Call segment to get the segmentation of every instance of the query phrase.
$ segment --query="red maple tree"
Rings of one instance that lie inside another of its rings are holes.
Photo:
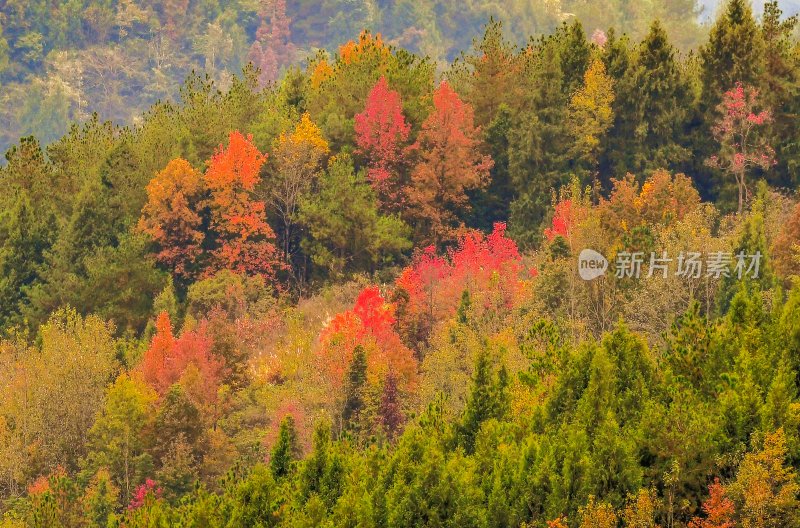
[[[432,245],[416,255],[411,265],[403,270],[396,281],[396,288],[404,293],[398,297],[404,298],[402,327],[422,328],[421,334],[427,334],[434,324],[452,316],[458,307],[462,292],[468,289],[478,310],[506,309],[514,305],[522,288],[521,274],[524,268],[521,257],[515,242],[505,236],[506,224],[497,222],[491,234],[485,235],[477,231],[471,231],[462,236],[455,248],[451,248],[444,257],[438,254]]]
[[[162,487],[161,489],[154,480],[149,478],[137,488],[132,499],[128,507],[129,510],[134,510],[146,505],[149,501],[159,499],[163,493]]]
[[[418,226],[417,231],[422,234],[422,242],[438,244],[456,238],[461,223],[455,212],[469,210],[469,201],[466,191],[481,187],[487,183],[493,162],[490,156],[481,154],[480,128],[474,126],[473,108],[464,102],[447,82],[442,82],[433,95],[433,110],[423,123],[417,140],[408,150],[417,160],[411,175],[411,180],[405,192],[410,206],[408,213],[411,223]]]
[[[553,241],[557,235],[567,239],[571,228],[571,200],[567,199],[557,203],[555,207],[555,211],[551,227],[544,229],[544,234],[548,241]]]
[[[383,380],[388,372],[393,372],[397,377],[398,384],[405,390],[414,384],[416,376],[416,361],[411,350],[404,345],[395,329],[395,305],[386,301],[376,285],[362,290],[355,302],[353,309],[337,314],[326,326],[320,334],[320,344],[319,357],[327,377],[335,388],[341,388],[356,346],[362,346],[367,355],[367,366],[368,380],[373,383]]]
[[[774,149],[756,134],[759,127],[764,126],[773,120],[771,111],[767,109],[757,110],[759,103],[759,93],[756,88],[746,87],[738,81],[733,88],[725,93],[717,109],[721,116],[717,123],[712,129],[713,136],[720,143],[720,153],[709,158],[706,162],[709,166],[718,168],[733,175],[738,188],[738,213],[741,214],[747,193],[746,174],[749,169],[755,167],[766,169],[776,164]]]
[[[695,516],[688,525],[689,528],[733,528],[735,525],[733,518],[735,511],[733,502],[725,496],[725,488],[720,482],[719,478],[715,478],[715,482],[708,487],[710,495],[708,499],[703,503],[702,508],[706,516],[705,520]]]
[[[206,403],[214,401],[223,372],[224,362],[212,354],[212,341],[207,330],[207,325],[203,322],[196,329],[183,332],[179,338],[174,337],[169,316],[165,311],[158,316],[156,323],[156,332],[148,349],[145,353],[139,368],[145,381],[163,396],[173,384],[179,382],[187,371],[198,374],[192,378],[190,392]]]
[[[355,129],[358,152],[368,160],[367,176],[383,205],[398,210],[402,199],[401,194],[402,187],[399,173],[404,163],[404,155],[405,143],[408,139],[411,128],[403,115],[400,95],[397,91],[391,90],[385,77],[381,76],[368,95],[364,111],[355,116]]]

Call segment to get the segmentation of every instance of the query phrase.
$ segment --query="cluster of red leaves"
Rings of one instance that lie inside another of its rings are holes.
[[[159,499],[162,494],[162,490],[153,479],[148,479],[136,489],[134,494],[128,507],[129,510],[134,510],[140,508],[145,505],[150,498]]]
[[[734,517],[735,509],[734,504],[730,499],[725,496],[726,490],[720,482],[718,477],[714,483],[709,486],[709,498],[703,503],[702,508],[706,516],[706,519],[695,517],[688,525],[689,528],[733,528],[735,525]]]
[[[735,86],[724,94],[718,110],[722,117],[712,129],[715,138],[730,151],[726,156],[712,156],[706,163],[711,166],[735,172],[743,171],[752,165],[767,169],[776,163],[774,150],[768,145],[751,142],[755,127],[770,123],[773,119],[771,111],[767,109],[757,111],[759,92],[756,88],[744,86],[741,82],[737,82]]]
[[[571,208],[572,202],[568,198],[557,203],[555,207],[555,211],[551,227],[544,230],[544,234],[548,241],[554,240],[556,236],[560,236],[564,238],[569,238],[569,234],[571,229]]]
[[[408,388],[414,383],[416,374],[416,361],[411,350],[403,344],[394,326],[396,321],[394,303],[387,303],[376,286],[364,288],[356,300],[353,309],[336,315],[326,326],[320,334],[320,347],[319,356],[324,372],[334,387],[341,388],[357,345],[363,347],[367,356],[367,366],[368,380],[374,382],[384,379],[387,373],[391,371],[397,376],[400,386]]]
[[[187,373],[192,375],[185,380],[190,386],[186,387],[187,391],[205,403],[213,402],[216,398],[219,384],[223,374],[224,362],[212,353],[212,340],[208,332],[206,322],[202,322],[196,329],[184,331],[179,338],[174,337],[170,320],[167,312],[162,312],[158,317],[156,323],[156,332],[148,349],[145,353],[139,368],[146,382],[163,396],[173,384],[182,381]]]
[[[408,139],[411,127],[403,115],[400,95],[397,91],[391,90],[385,77],[381,76],[368,95],[364,111],[355,116],[355,131],[358,150],[368,161],[367,176],[384,205],[395,204],[401,199],[398,170],[403,163],[405,144]]]
[[[487,236],[477,231],[471,231],[461,237],[456,247],[449,250],[446,257],[438,255],[434,247],[430,246],[416,256],[412,264],[404,269],[396,281],[397,288],[406,292],[407,300],[404,312],[408,318],[427,318],[435,322],[452,316],[457,308],[463,291],[468,289],[474,301],[486,308],[511,308],[521,292],[522,283],[520,277],[524,267],[516,243],[505,235],[506,227],[505,223],[496,223],[493,232]]]

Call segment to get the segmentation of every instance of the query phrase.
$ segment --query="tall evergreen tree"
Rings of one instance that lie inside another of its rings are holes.
[[[761,84],[763,97],[767,107],[773,110],[774,120],[771,126],[771,143],[775,146],[778,164],[768,177],[774,175],[769,181],[775,184],[796,187],[800,182],[799,170],[800,168],[800,141],[794,131],[797,126],[797,121],[800,112],[800,45],[793,36],[798,25],[798,14],[785,19],[777,1],[765,2],[761,26],[762,37],[765,43],[764,56],[764,76]]]
[[[0,212],[0,328],[20,321],[20,313],[26,309],[29,302],[27,290],[41,280],[42,267],[45,262],[45,253],[52,244],[56,233],[56,220],[54,215],[36,209],[25,191],[17,192],[16,202]]]
[[[507,402],[506,390],[508,382],[506,369],[502,366],[495,376],[492,367],[492,362],[487,349],[484,348],[477,357],[470,395],[467,404],[459,429],[459,440],[469,454],[474,450],[476,437],[483,423],[492,418],[502,418],[506,411]]]
[[[270,468],[276,480],[289,474],[292,468],[294,461],[298,459],[300,452],[294,418],[288,414],[281,422],[277,441],[272,451],[270,461]]]
[[[568,169],[564,146],[569,143],[567,127],[567,97],[561,87],[565,78],[560,57],[559,42],[556,37],[549,37],[538,42],[530,67],[529,94],[526,98],[526,110],[519,115],[509,136],[508,161],[510,179],[516,196],[510,207],[510,222],[509,230],[517,242],[524,246],[537,242],[539,229],[551,202],[551,193],[568,181]]]
[[[364,387],[366,384],[366,375],[367,367],[366,354],[364,348],[359,345],[355,347],[349,369],[345,390],[345,399],[342,414],[342,428],[346,430],[351,430],[357,428],[360,414],[364,407]]]
[[[475,55],[464,55],[454,68],[453,75],[456,88],[462,93],[465,101],[473,106],[475,113],[475,124],[484,128],[494,121],[503,104],[517,106],[524,88],[519,81],[521,61],[517,55],[515,47],[503,36],[503,23],[492,18],[486,25],[482,39],[474,42]]]
[[[660,168],[670,168],[689,156],[688,152],[678,144],[678,138],[689,105],[688,88],[682,77],[681,70],[675,56],[676,51],[668,40],[667,34],[659,21],[654,21],[644,40],[637,46],[628,74],[616,84],[618,101],[614,104],[614,110],[622,114],[616,118],[610,157],[615,158],[614,172],[617,177],[627,172],[632,172],[642,178],[650,171]]]
[[[747,0],[729,0],[722,14],[712,27],[707,44],[701,48],[700,55],[702,62],[701,78],[703,87],[703,104],[706,111],[713,111],[725,91],[733,87],[736,82],[752,85],[758,85],[764,69],[764,43],[763,38],[754,18],[750,4]]]
[[[472,227],[490,232],[495,222],[508,220],[510,212],[510,205],[515,195],[509,172],[509,145],[510,137],[514,128],[514,114],[506,104],[501,104],[494,119],[484,130],[484,140],[494,164],[490,170],[490,181],[485,188],[468,191],[472,208],[468,223]]]
[[[561,86],[564,94],[568,97],[582,86],[585,72],[589,66],[591,55],[591,49],[580,21],[576,20],[568,25],[564,23],[555,34],[559,47],[559,55],[563,74]]]

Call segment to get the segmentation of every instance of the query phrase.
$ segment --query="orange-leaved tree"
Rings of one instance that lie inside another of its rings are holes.
[[[688,528],[733,528],[735,524],[733,519],[735,511],[734,502],[726,497],[726,491],[724,487],[720,482],[719,478],[715,478],[715,482],[708,486],[709,492],[709,498],[702,504],[702,509],[705,514],[705,518],[694,517],[690,522]]]
[[[191,278],[197,271],[197,259],[201,253],[205,234],[201,229],[203,221],[200,205],[206,188],[201,173],[193,168],[187,160],[175,158],[149,182],[146,188],[148,200],[144,206],[138,227],[141,231],[149,235],[157,245],[156,259],[180,278]]]
[[[163,397],[173,384],[179,382],[186,382],[187,392],[197,399],[199,403],[210,403],[215,401],[219,384],[223,374],[224,362],[212,353],[212,342],[204,322],[195,329],[184,331],[177,339],[173,334],[171,322],[167,313],[163,311],[156,319],[156,332],[138,368],[141,372],[144,380]]]
[[[480,129],[474,125],[473,110],[469,104],[464,103],[447,82],[442,82],[433,94],[433,110],[423,124],[417,140],[408,150],[417,160],[411,174],[411,180],[405,192],[408,198],[409,207],[407,214],[411,223],[418,226],[417,232],[421,243],[439,244],[454,239],[462,223],[457,213],[469,210],[468,190],[479,188],[488,183],[489,172],[493,165],[491,157],[481,153]]]
[[[252,143],[252,136],[245,136],[238,131],[230,132],[228,147],[221,145],[209,161],[204,181],[210,192],[209,202],[212,229],[216,238],[216,247],[212,252],[212,263],[206,271],[206,275],[212,275],[217,271],[224,269],[251,275],[262,275],[269,281],[274,279],[276,273],[282,266],[278,251],[274,243],[275,234],[266,221],[264,202],[253,199],[253,193],[260,180],[259,172],[267,157]]]

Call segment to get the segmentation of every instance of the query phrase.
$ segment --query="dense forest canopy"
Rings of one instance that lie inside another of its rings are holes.
[[[121,124],[131,124],[152,104],[159,100],[176,100],[179,84],[193,71],[206,71],[224,89],[249,61],[259,62],[272,81],[289,65],[301,65],[320,49],[335,50],[365,28],[383,35],[387,42],[446,64],[467,49],[490,17],[505,21],[507,34],[516,44],[524,45],[529,37],[552,34],[563,21],[581,20],[588,33],[613,27],[637,40],[644,36],[652,19],[660,19],[675,46],[684,53],[700,45],[707,29],[701,22],[716,11],[715,1],[705,6],[692,0],[656,0],[647,2],[562,0],[445,1],[423,0],[340,0],[271,2],[267,0],[204,1],[176,0],[58,0],[3,0],[0,4],[0,151],[4,151],[20,137],[32,134],[47,144],[64,134],[70,121],[84,122],[93,112]],[[275,48],[264,58],[262,48],[271,38],[289,46],[282,50]],[[793,15],[798,8],[785,0],[784,10]]]
[[[3,141],[9,145],[0,173],[0,528],[144,527],[763,528],[800,526],[800,49],[797,20],[769,1],[757,15],[746,0],[728,0],[704,28],[694,2],[582,2],[538,0],[506,2],[230,2],[174,0],[167,2],[9,2],[0,4]]]

